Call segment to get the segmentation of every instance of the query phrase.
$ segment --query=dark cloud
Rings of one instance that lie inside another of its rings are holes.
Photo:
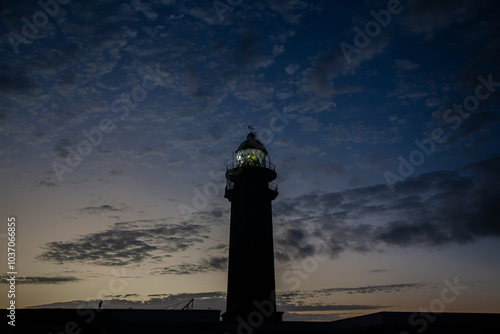
[[[296,311],[294,312],[301,311],[336,311],[369,310],[376,310],[386,308],[390,306],[358,305],[357,304],[351,305],[324,304],[313,304],[311,305],[287,305],[283,307],[283,311]]]
[[[83,280],[73,276],[55,276],[51,277],[43,276],[25,276],[27,277],[20,276],[16,276],[16,284],[61,284],[72,283],[77,282]],[[7,275],[3,275],[0,280],[0,284],[6,284],[9,283],[5,280],[10,277]]]
[[[278,233],[278,237],[276,239],[276,243],[280,245],[283,250],[277,252],[276,256],[278,260],[289,260],[293,258],[301,258],[311,256],[315,254],[316,248],[313,242],[307,236],[305,229],[299,228],[297,227],[286,230],[282,233]]]
[[[316,290],[313,292],[322,295],[329,295],[335,293],[360,294],[377,293],[393,293],[402,291],[406,291],[420,288],[426,285],[422,283],[406,283],[404,284],[394,284],[384,285],[366,286],[351,288],[333,288]]]
[[[93,214],[97,214],[113,212],[121,212],[125,211],[125,209],[121,209],[110,205],[105,204],[107,205],[95,206],[91,206],[80,209],[78,210],[82,213]]]
[[[29,96],[35,95],[41,91],[41,85],[27,77],[21,76],[8,77],[0,76],[0,90],[4,95],[13,94],[17,94]]]
[[[209,248],[208,250],[218,250],[223,252],[227,252],[229,248],[228,244],[219,244],[215,246]]]
[[[478,14],[480,9],[494,3],[494,1],[488,0],[480,0],[472,2],[465,0],[444,0],[440,1],[424,0],[422,1],[416,1],[408,4],[409,8],[403,14],[402,23],[414,33],[425,33],[429,34],[443,29],[456,23],[460,23],[475,18]]]
[[[53,182],[48,181],[44,180],[42,180],[38,182],[38,186],[43,187],[51,188],[56,186],[57,185]]]
[[[412,61],[404,59],[397,59],[394,61],[394,65],[397,69],[404,70],[411,70],[416,69],[421,66],[420,65]]]
[[[226,269],[228,260],[227,256],[223,256],[217,257],[213,256],[206,259],[202,259],[202,264],[209,270],[221,271]]]
[[[303,300],[307,300],[310,298],[324,298],[336,294],[365,294],[388,293],[393,293],[418,289],[426,286],[428,284],[422,283],[404,283],[400,284],[376,285],[371,286],[349,287],[344,287],[310,290],[299,290],[282,292],[278,294],[279,300],[286,305],[304,304]]]
[[[382,35],[377,40],[373,40],[368,47],[364,48],[359,54],[355,54],[347,59],[338,44],[328,50],[320,53],[311,59],[311,67],[303,71],[302,76],[302,87],[304,92],[309,95],[322,98],[328,98],[338,94],[348,94],[359,91],[363,88],[357,88],[353,91],[352,87],[348,89],[344,88],[333,88],[332,80],[340,76],[351,75],[365,62],[370,60],[378,54],[382,53],[388,44],[388,39]],[[351,46],[353,41],[343,41]]]
[[[309,193],[296,198],[291,198],[280,201],[274,207],[277,225],[276,251],[278,260],[286,261],[291,259],[308,257],[313,254],[327,252],[333,257],[346,250],[365,252],[379,249],[385,245],[402,247],[423,246],[433,247],[456,243],[470,243],[484,237],[500,237],[500,227],[495,203],[500,203],[500,157],[475,163],[453,171],[438,171],[415,176],[396,183],[394,192],[390,191],[386,185],[377,185],[347,190],[335,193]]]
[[[373,305],[347,304],[328,304],[316,303],[308,305],[309,304],[302,304],[298,305],[294,304],[283,304],[279,303],[279,310],[284,311],[284,320],[289,321],[327,321],[329,322],[343,318],[340,314],[351,311],[368,311],[381,310],[390,306]]]
[[[132,294],[116,295],[106,295],[102,296],[105,297],[107,299],[116,299],[120,300],[121,299],[136,298],[141,296],[141,295],[133,293]]]
[[[360,124],[359,122],[352,122],[354,123],[336,124],[331,124],[328,126],[323,128],[320,137],[325,145],[335,147],[344,144],[357,144],[361,143],[368,144],[386,144],[395,143],[399,138],[399,134],[397,130],[393,128],[386,130],[376,129],[364,124]]]
[[[307,2],[298,0],[270,0],[272,10],[273,9],[280,13],[283,18],[287,23],[296,24],[300,23],[300,21],[302,14],[299,12],[305,10],[308,6]]]
[[[198,263],[185,263],[159,268],[155,268],[152,272],[152,274],[165,275],[163,274],[186,275],[200,273],[210,272],[215,271],[224,271],[227,267],[227,256],[210,256],[210,257],[201,259]]]
[[[123,265],[140,263],[152,258],[157,254],[179,252],[187,249],[197,243],[201,243],[207,238],[205,233],[210,232],[208,228],[202,225],[182,223],[178,224],[168,224],[161,221],[149,220],[147,221],[136,221],[113,224],[110,228],[104,231],[93,233],[68,241],[49,242],[43,247],[45,251],[36,257],[40,260],[61,264],[69,262],[83,262],[96,265]]]
[[[222,18],[218,16],[216,11],[212,4],[213,3],[199,3],[194,7],[189,8],[186,6],[181,6],[181,11],[195,18],[203,21],[211,25],[226,24],[232,23],[232,15],[227,13],[222,14]]]
[[[55,145],[54,146],[52,150],[56,157],[60,159],[64,159],[69,156],[69,152],[66,148],[67,146],[71,146],[72,144],[68,139],[64,138],[63,139],[59,139]]]
[[[318,170],[330,176],[336,175],[340,175],[344,173],[344,166],[330,162],[325,162],[318,167]]]
[[[385,166],[385,162],[387,159],[387,157],[380,154],[374,154],[372,153],[360,161],[359,165],[364,168],[377,168],[378,170],[382,170]]]
[[[494,111],[487,110],[473,113],[466,119],[463,119],[458,128],[455,130],[450,129],[449,134],[446,141],[443,145],[443,149],[459,143],[464,142],[469,146],[480,146],[490,141],[484,139],[487,138],[494,139],[493,129],[500,124],[500,117],[498,113]],[[449,128],[449,122],[446,128],[444,126],[443,129]],[[482,138],[483,140],[477,141]]]

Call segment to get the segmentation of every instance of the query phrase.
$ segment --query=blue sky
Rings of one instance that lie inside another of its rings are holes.
[[[445,311],[499,312],[497,281],[500,228],[496,206],[500,198],[499,74],[499,5],[494,1],[353,1],[349,2],[284,0],[268,1],[140,1],[61,2],[6,1],[0,6],[0,59],[1,210],[5,218],[15,216],[18,222],[18,305],[22,307],[47,306],[71,307],[103,298],[105,307],[159,308],[193,296],[199,300],[198,307],[224,308],[230,203],[223,197],[225,164],[253,125],[276,166],[280,194],[273,204],[278,309],[285,311],[285,320],[328,320],[380,311],[413,311],[434,301],[449,281],[468,286]],[[6,230],[0,232],[2,250],[6,249]],[[120,289],[108,287],[120,277]]]

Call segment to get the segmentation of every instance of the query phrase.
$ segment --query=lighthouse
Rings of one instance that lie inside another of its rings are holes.
[[[226,312],[222,316],[223,320],[228,322],[247,321],[277,322],[281,321],[283,312],[276,312],[272,211],[272,201],[278,196],[278,186],[272,182],[277,176],[275,168],[263,143],[257,139],[252,127],[246,140],[241,143],[235,153],[232,160],[226,164],[226,180],[225,197],[231,202],[227,302]]]

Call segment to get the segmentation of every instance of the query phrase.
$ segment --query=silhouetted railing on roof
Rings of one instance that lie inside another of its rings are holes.
[[[181,309],[182,310],[193,310],[194,304],[194,299],[190,299],[190,300],[181,301],[181,302],[164,307],[164,309],[171,310]]]

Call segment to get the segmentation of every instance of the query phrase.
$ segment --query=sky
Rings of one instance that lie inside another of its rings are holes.
[[[285,311],[284,320],[332,320],[382,311],[435,312],[500,312],[500,260],[500,223],[497,208],[500,201],[500,22],[500,6],[496,0],[393,1],[247,0],[193,1],[166,0],[94,1],[2,1],[0,8],[0,165],[2,226],[0,230],[1,307],[7,307],[7,218],[16,218],[16,307],[94,307],[103,299],[103,307],[164,308],[194,297],[194,307],[225,310],[230,203],[223,197],[225,165],[253,125],[276,167],[279,195],[272,205],[278,311]]]

